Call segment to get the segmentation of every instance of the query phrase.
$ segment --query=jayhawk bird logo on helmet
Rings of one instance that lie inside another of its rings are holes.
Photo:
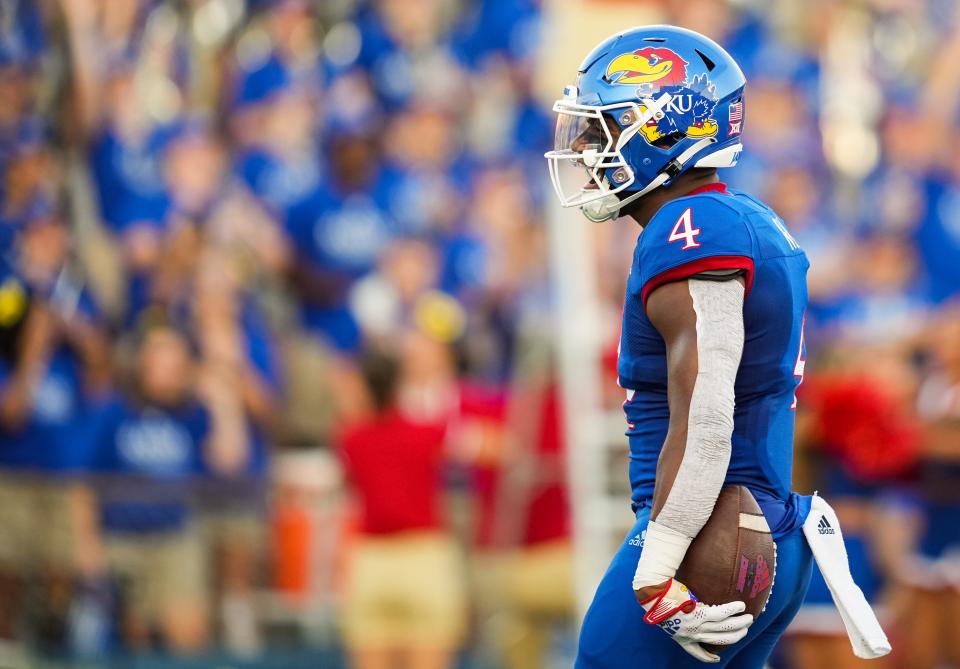
[[[606,70],[606,77],[610,82],[622,85],[656,83],[661,86],[681,84],[686,80],[686,67],[688,63],[674,51],[664,48],[645,47],[629,53],[623,53],[612,60]]]

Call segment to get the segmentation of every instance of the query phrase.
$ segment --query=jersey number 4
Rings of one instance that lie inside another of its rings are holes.
[[[680,250],[686,250],[691,248],[700,247],[699,243],[695,241],[695,237],[701,233],[700,228],[693,228],[692,223],[692,215],[691,208],[687,208],[682,214],[674,225],[667,242],[673,242],[683,240],[685,243]]]
[[[800,342],[796,362],[794,368],[794,377],[800,379],[797,383],[797,389],[803,381],[806,361],[804,356],[805,354],[805,336],[804,332],[805,326],[805,313],[801,321]],[[790,408],[794,410],[797,408],[797,398],[795,393]]]

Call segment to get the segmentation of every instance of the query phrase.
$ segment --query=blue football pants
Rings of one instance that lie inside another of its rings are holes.
[[[802,604],[810,581],[812,565],[812,555],[800,527],[777,541],[777,563],[773,590],[765,610],[750,627],[746,638],[720,652],[721,662],[714,664],[705,664],[690,656],[670,637],[658,627],[644,622],[644,611],[635,598],[632,589],[632,580],[642,548],[639,538],[647,526],[650,509],[646,507],[638,512],[636,522],[613,559],[597,590],[582,625],[576,669],[703,669],[707,667],[738,669],[762,669],[777,642]]]

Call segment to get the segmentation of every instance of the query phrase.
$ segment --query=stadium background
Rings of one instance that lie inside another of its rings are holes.
[[[619,394],[612,374],[624,279],[637,230],[630,222],[594,227],[554,205],[541,153],[553,143],[550,104],[592,45],[618,28],[669,21],[706,33],[728,48],[748,75],[744,157],[725,181],[768,200],[811,258],[806,367],[800,395],[796,489],[827,494],[841,514],[858,580],[881,612],[896,651],[876,667],[960,666],[960,643],[949,622],[960,613],[960,312],[955,300],[960,287],[960,11],[953,0],[670,1],[584,0],[1,0],[0,7],[0,585],[0,667],[301,667],[374,666],[383,637],[411,648],[409,667],[509,667],[570,667],[578,612],[629,519]],[[822,584],[815,582],[809,604],[771,663],[775,667],[854,666]]]

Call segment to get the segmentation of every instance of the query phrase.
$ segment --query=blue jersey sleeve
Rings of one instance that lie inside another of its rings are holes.
[[[658,287],[667,283],[682,280],[703,272],[722,270],[741,270],[744,274],[747,294],[752,286],[755,253],[753,239],[745,222],[734,206],[723,201],[728,196],[711,194],[680,198],[665,205],[655,214],[640,236],[637,260],[639,267],[642,300],[645,307],[649,295]]]

